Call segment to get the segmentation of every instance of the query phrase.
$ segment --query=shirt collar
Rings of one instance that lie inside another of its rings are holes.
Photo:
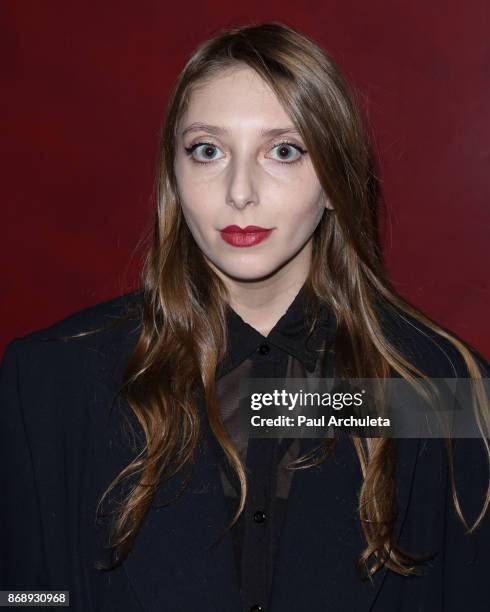
[[[306,280],[295,298],[270,332],[267,338],[242,319],[234,309],[228,306],[227,311],[228,337],[229,336],[227,353],[218,368],[217,377],[219,378],[237,366],[265,343],[278,347],[299,360],[309,372],[313,372],[324,341],[330,342],[333,338],[335,327],[335,317],[333,311],[326,303],[318,301],[310,291]],[[318,310],[318,322],[312,334],[308,338],[309,320],[306,314]]]

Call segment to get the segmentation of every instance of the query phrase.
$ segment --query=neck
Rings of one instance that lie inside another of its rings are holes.
[[[242,281],[229,277],[213,266],[213,268],[226,285],[230,296],[229,304],[241,318],[266,337],[281,317],[285,313],[306,280],[311,262],[311,247],[308,243],[305,248],[276,272],[262,279]]]

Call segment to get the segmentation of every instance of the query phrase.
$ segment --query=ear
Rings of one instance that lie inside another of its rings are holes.
[[[326,195],[324,191],[323,194],[323,201],[326,209],[330,210],[334,210],[334,208],[330,200]]]

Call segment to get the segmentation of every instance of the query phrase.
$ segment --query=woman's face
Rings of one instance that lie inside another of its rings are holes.
[[[294,268],[294,259],[309,260],[313,233],[329,203],[325,197],[302,139],[271,89],[251,68],[241,67],[225,72],[192,92],[188,108],[179,125],[176,151],[175,172],[184,217],[195,240],[207,260],[217,271],[235,280],[249,281],[262,279],[273,274],[286,266]],[[251,225],[262,229],[254,231]]]

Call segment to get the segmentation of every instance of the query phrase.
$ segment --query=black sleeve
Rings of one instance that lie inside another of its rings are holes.
[[[446,506],[444,577],[445,610],[449,612],[464,610],[475,612],[485,612],[490,609],[490,505],[480,524],[473,533],[467,534],[464,526],[457,514],[452,498],[452,489],[448,482]],[[490,467],[486,449],[482,438],[454,438],[452,442],[456,491],[463,514],[470,528],[481,511],[487,490],[490,477]],[[476,359],[482,378],[490,379],[490,366],[487,360],[472,348],[472,355]],[[466,366],[460,376],[469,377]],[[488,395],[490,386],[487,379],[484,386]]]
[[[474,612],[487,612],[490,605],[490,508],[479,525],[472,534],[467,534],[463,524],[457,515],[452,498],[452,490],[448,482],[446,504],[446,514],[444,556],[444,610],[448,612],[458,612],[462,610],[470,610]],[[453,440],[453,451],[456,487],[461,508],[470,528],[480,512],[487,489],[489,477],[489,468],[486,451],[482,439],[462,438]]]
[[[48,589],[48,578],[44,556],[42,530],[42,520],[40,515],[34,467],[24,421],[21,393],[22,383],[22,373],[19,363],[18,351],[20,342],[14,339],[7,347],[0,370],[0,571],[0,589]]]

